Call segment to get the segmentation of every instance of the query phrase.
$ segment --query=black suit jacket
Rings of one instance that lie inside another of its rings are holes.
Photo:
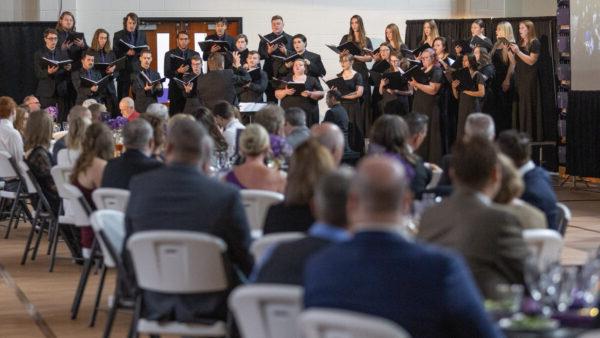
[[[425,167],[425,162],[419,155],[413,154],[416,158],[416,163],[411,163],[415,171],[415,175],[411,181],[410,186],[415,198],[416,199],[420,200],[428,185],[432,178],[432,174],[431,170]]]
[[[180,86],[174,81],[171,80],[176,77],[180,79],[184,78],[182,74],[177,73],[177,69],[172,69],[171,64],[171,55],[173,54],[182,57],[189,61],[194,55],[199,55],[199,53],[193,50],[189,49],[182,51],[178,48],[175,48],[165,53],[164,62],[164,69],[165,77],[170,78],[169,87],[169,99],[183,99],[185,96]],[[190,66],[189,72],[191,72],[191,68]]]
[[[551,181],[549,175],[543,168],[538,166],[524,174],[523,178],[525,185],[525,190],[520,198],[541,210],[545,214],[549,228],[552,229],[557,230],[558,226],[558,209],[556,205],[557,199],[552,187]]]
[[[320,55],[306,50],[302,55],[304,59],[309,61],[308,70],[307,75],[317,78],[323,77],[326,75],[326,71],[321,59]],[[286,67],[285,63],[279,62],[279,66],[277,76],[278,78],[286,76],[291,74],[291,68]],[[293,50],[290,54],[294,54]]]
[[[263,95],[267,87],[268,83],[268,76],[266,72],[260,69],[256,70],[260,73],[260,78],[255,81],[249,83],[247,87],[243,84],[237,87],[236,91],[238,95],[239,102],[263,102]]]
[[[84,35],[83,39],[84,47],[79,47],[73,43],[67,50],[63,50],[73,62],[72,71],[77,70],[81,68],[81,59],[83,52],[89,48],[86,41]],[[58,30],[58,39],[56,47],[57,49],[61,49],[64,42],[68,37],[69,33],[62,30]]]
[[[58,97],[56,96],[64,97],[67,93],[67,82],[70,72],[65,70],[61,67],[55,74],[48,74],[47,68],[43,68],[41,65],[42,57],[44,57],[52,59],[52,52],[46,48],[43,49],[36,51],[34,55],[34,70],[38,83],[35,96],[39,97],[48,98]],[[61,51],[59,47],[57,47],[54,52],[54,60],[65,60],[69,58],[66,52]]]
[[[128,32],[125,30],[120,30],[114,34],[113,39],[113,49],[115,54],[117,58],[119,58],[126,55],[129,49],[118,41],[121,39],[126,42],[130,43],[136,46],[146,45],[147,43],[145,32],[137,30],[134,33],[134,37],[132,42],[129,38]],[[139,69],[139,53],[135,53],[137,54],[132,56],[127,56],[127,60],[126,65],[124,71],[120,75],[125,77],[129,77],[133,73]]]
[[[229,51],[235,51],[235,38],[226,34],[221,37],[215,34],[212,34],[207,36],[205,40],[211,40],[224,41],[228,42],[229,46]],[[217,53],[223,53],[224,57],[224,69],[228,69],[232,68],[233,58],[231,52],[220,51]],[[203,61],[207,61],[211,53],[203,53]],[[241,60],[242,65],[246,60]]]
[[[201,75],[198,80],[197,86],[200,103],[204,106],[212,110],[217,102],[224,99],[233,105],[237,105],[236,86],[249,82],[251,79],[250,75],[241,67],[233,70],[230,69],[210,71],[206,74]]]
[[[144,88],[147,81],[141,73],[142,71],[146,72],[147,76],[151,79],[157,79],[161,77],[159,73],[151,69],[137,71],[132,78],[132,89],[134,94],[135,100],[135,108],[137,112],[144,113],[147,107],[152,103],[157,103],[157,98],[163,95],[163,88],[162,83],[158,83],[153,86],[153,88],[147,91]]]
[[[132,177],[139,174],[162,167],[162,163],[147,156],[137,149],[128,149],[119,157],[109,160],[103,173],[102,183],[102,187],[125,189],[129,189],[129,184]]]
[[[227,244],[226,261],[232,263],[242,272],[248,275],[252,268],[253,259],[249,251],[250,233],[244,209],[237,189],[214,180],[199,172],[195,166],[174,164],[141,174],[131,179],[130,186],[131,194],[126,212],[125,222],[127,238],[136,232],[154,230],[184,230],[210,234],[220,238]],[[188,321],[192,322],[199,317],[225,318],[227,293],[169,295],[152,292],[144,292],[144,301],[145,313],[150,319]]]
[[[283,201],[282,203],[276,204],[270,207],[267,214],[263,231],[265,234],[281,232],[307,232],[310,227],[315,221],[310,208],[309,205],[286,205]]]
[[[267,49],[267,43],[261,39],[259,45],[259,52],[261,60],[265,60],[263,67],[263,69],[269,76],[270,79],[277,73],[277,69],[281,63],[279,62],[274,62],[274,59],[268,54]],[[286,46],[287,51],[293,51],[292,36],[284,32],[282,34],[284,35],[287,41]],[[278,35],[270,33],[264,36],[264,37],[270,40],[275,39]],[[277,49],[273,54],[283,56]]]
[[[110,80],[108,78],[98,85],[98,89],[95,93],[91,91],[91,87],[82,80],[81,77],[90,78],[95,81],[100,80],[103,76],[98,70],[92,69],[88,72],[82,68],[79,70],[73,71],[71,74],[71,78],[73,86],[77,93],[76,102],[78,105],[82,104],[84,100],[91,98],[95,99],[99,102],[104,103],[106,95],[107,89],[107,85]]]

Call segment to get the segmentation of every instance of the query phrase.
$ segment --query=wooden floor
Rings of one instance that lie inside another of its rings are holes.
[[[106,317],[106,311],[101,311],[98,316],[96,327],[88,328],[88,322],[97,285],[98,275],[92,275],[77,320],[71,320],[69,314],[74,292],[76,288],[81,268],[67,260],[59,260],[53,273],[48,272],[49,257],[45,255],[47,241],[42,242],[42,253],[35,262],[28,261],[24,266],[19,264],[27,234],[30,228],[28,224],[21,224],[11,235],[9,239],[0,239],[0,264],[4,265],[26,296],[34,305],[57,337],[101,337]],[[567,231],[562,260],[564,264],[580,264],[585,261],[588,253],[600,246],[600,193],[579,190],[571,191],[566,188],[557,188],[558,198],[570,207],[574,217]],[[44,337],[34,323],[12,289],[0,280],[0,337]],[[118,312],[112,333],[113,337],[125,337],[132,314],[126,312]],[[106,308],[108,295],[112,294],[114,283],[114,274],[110,273],[107,280],[102,305]],[[66,255],[66,249],[62,246],[59,254]],[[4,233],[6,227],[0,227],[0,234]]]

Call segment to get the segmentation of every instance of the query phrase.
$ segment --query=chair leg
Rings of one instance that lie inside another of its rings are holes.
[[[92,263],[94,260],[95,253],[97,249],[97,243],[96,239],[94,239],[91,252],[90,258],[86,259],[84,266],[76,292],[73,302],[71,310],[71,319],[76,319],[77,317],[83,294],[84,293],[88,278],[92,268]]]
[[[12,227],[13,219],[15,215],[15,213],[18,207],[18,199],[15,199],[12,205],[9,217],[9,221],[5,234],[4,238],[6,239],[9,237],[10,231]]]
[[[107,267],[103,266],[101,270],[100,279],[93,307],[93,310],[90,319],[89,325],[90,327],[94,327],[98,311],[104,284],[106,275]]]
[[[34,261],[36,258],[40,243],[44,233],[44,229],[46,228],[46,223],[47,225],[48,221],[47,219],[43,219],[39,230],[38,236],[36,240],[36,243],[33,249],[32,256],[31,260]]]
[[[118,287],[118,280],[117,283],[113,298],[113,303],[109,311],[103,334],[103,338],[109,338],[111,333],[112,327],[119,305],[120,299]]]
[[[138,322],[141,317],[142,303],[142,292],[140,291],[136,298],[134,313],[130,326],[129,335],[128,333],[128,338],[138,338],[139,335],[137,331],[137,326]]]
[[[52,239],[49,244],[51,248],[51,252],[49,272],[53,272],[54,266],[55,266],[56,256],[56,252],[59,238],[58,237],[60,229],[60,225],[58,222],[58,220],[54,220],[55,228]]]
[[[22,258],[21,263],[21,265],[24,265],[25,263],[31,247],[31,243],[33,239],[35,232],[37,220],[37,215],[36,213],[36,218],[34,219],[34,223],[31,224],[31,229],[29,234],[28,237],[25,248]]]

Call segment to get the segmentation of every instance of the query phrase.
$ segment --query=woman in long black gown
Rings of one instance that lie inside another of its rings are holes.
[[[376,89],[372,93],[371,99],[372,119],[375,120],[385,112],[379,109],[382,97],[378,90],[381,80],[381,75],[390,68],[390,58],[391,48],[389,44],[384,42],[378,47],[379,51],[373,55],[373,61],[374,61],[369,74],[369,87],[372,86]]]
[[[540,54],[541,44],[536,35],[534,23],[529,20],[519,22],[519,45],[511,44],[511,49],[516,56],[515,75],[515,79],[518,97],[518,110],[517,129],[527,133],[534,139],[541,137],[541,125],[538,119],[538,92],[539,88],[537,68],[537,62]]]
[[[358,55],[354,56],[353,69],[361,75],[363,82],[363,87],[361,107],[361,112],[364,116],[359,119],[362,123],[359,127],[363,132],[369,130],[372,122],[371,101],[371,93],[370,86],[366,83],[369,73],[366,63],[372,61],[372,57],[367,54],[365,55]],[[360,49],[366,48],[373,51],[373,46],[371,40],[366,35],[362,18],[358,15],[351,16],[349,33],[343,36],[340,42],[340,45],[347,42],[352,42],[357,45]]]
[[[457,135],[457,139],[461,139],[464,135],[464,129],[466,120],[469,115],[474,112],[481,112],[481,101],[485,94],[485,90],[484,79],[482,75],[478,70],[478,64],[474,55],[472,54],[463,55],[462,64],[463,68],[468,68],[470,76],[476,86],[476,90],[471,90],[464,88],[459,88],[460,82],[459,80],[453,80],[452,85],[453,94],[459,101],[458,128]]]
[[[481,46],[477,46],[479,47],[474,48],[473,53],[479,66],[478,67],[478,71],[483,76],[485,87],[485,95],[481,101],[481,112],[492,115],[491,114],[493,110],[492,104],[493,105],[492,93],[491,84],[495,77],[495,70],[494,66],[491,62],[490,56],[486,48]]]
[[[112,50],[109,38],[110,38],[109,33],[104,29],[100,28],[96,30],[92,40],[91,49],[96,52],[95,63],[110,63],[116,60],[115,54]],[[112,117],[120,116],[120,112],[118,108],[117,95],[116,88],[114,84],[114,78],[118,77],[118,70],[115,64],[110,67],[106,67],[102,76],[110,76],[107,82],[107,87],[106,102],[104,102]]]
[[[440,129],[442,144],[442,154],[447,154],[456,137],[456,128],[458,112],[458,102],[452,94],[451,84],[448,78],[451,76],[456,60],[451,58],[447,50],[447,41],[445,37],[438,37],[434,39],[433,46],[439,66],[443,71],[445,76],[442,78],[441,87],[439,91]]]
[[[419,82],[413,78],[410,83],[415,92],[414,97],[412,111],[426,114],[429,118],[428,129],[429,131],[423,143],[418,152],[427,162],[439,163],[442,155],[442,142],[440,132],[440,118],[439,114],[438,93],[441,87],[442,78],[444,77],[442,69],[435,65],[435,53],[433,49],[429,48],[421,53],[420,57],[422,64],[422,69],[423,75]]]
[[[511,129],[513,125],[513,100],[515,93],[515,85],[513,80],[513,76],[515,69],[515,59],[514,54],[510,48],[510,43],[515,43],[515,40],[512,26],[509,22],[503,21],[498,24],[496,30],[496,36],[497,40],[491,52],[492,58],[492,62],[495,68],[496,74],[491,84],[491,98],[486,100],[491,105],[492,109],[491,114],[495,123],[497,134],[504,130]]]
[[[409,103],[409,97],[414,93],[408,84],[404,87],[399,89],[395,88],[389,88],[389,80],[386,78],[382,78],[378,87],[378,93],[381,95],[381,99],[379,103],[379,111],[383,114],[396,114],[402,116],[404,116],[410,112]],[[394,72],[405,72],[410,66],[408,59],[402,58],[399,52],[391,53],[389,60],[391,67],[385,73]]]
[[[292,107],[298,107],[302,109],[306,112],[306,121],[308,128],[314,124],[319,123],[319,115],[318,100],[322,99],[324,95],[319,79],[306,75],[307,67],[304,59],[296,59],[293,64],[292,69],[292,74],[285,76],[282,80],[287,82],[304,83],[307,89],[300,93],[296,93],[294,89],[290,88],[279,89],[274,92],[277,99],[281,100],[281,106],[285,109]]]
[[[353,63],[354,57],[349,54],[342,54],[340,57],[340,63],[343,71],[337,74],[337,76],[343,79],[346,87],[353,92],[348,93],[342,97],[340,102],[348,114],[349,124],[349,144],[352,149],[353,150],[361,153],[364,152],[364,138],[366,130],[362,129],[364,122],[364,115],[361,107],[360,100],[363,95],[364,83],[361,74],[353,69]]]

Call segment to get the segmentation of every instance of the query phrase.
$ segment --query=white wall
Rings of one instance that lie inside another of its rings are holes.
[[[557,8],[557,0],[506,0],[506,17],[511,17],[555,16]],[[597,0],[587,0],[590,1],[599,1]]]

